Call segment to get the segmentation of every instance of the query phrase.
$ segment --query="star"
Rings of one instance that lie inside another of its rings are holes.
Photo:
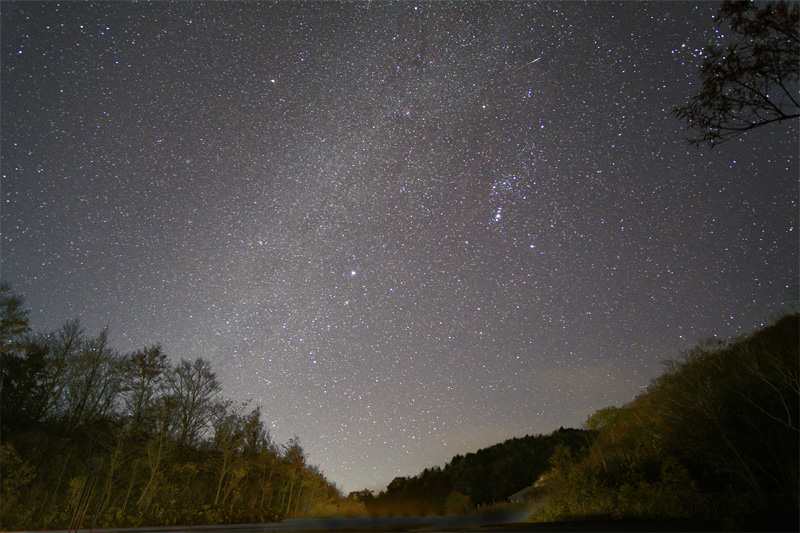
[[[289,2],[112,4],[9,2],[2,11],[2,277],[26,298],[34,331],[52,332],[74,317],[92,334],[108,326],[110,343],[123,354],[159,342],[171,360],[208,358],[228,399],[260,405],[277,444],[299,435],[309,460],[344,491],[384,488],[396,475],[410,475],[504,439],[582,425],[596,409],[629,402],[662,372],[661,362],[716,334],[723,339],[743,334],[794,301],[789,286],[798,279],[797,210],[797,125],[785,124],[706,151],[686,149],[680,124],[668,112],[696,90],[700,51],[718,36],[714,3],[433,2],[427,5]]]

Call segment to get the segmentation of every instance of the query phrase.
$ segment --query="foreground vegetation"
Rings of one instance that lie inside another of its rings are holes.
[[[797,530],[800,492],[798,488],[800,439],[798,425],[800,402],[799,355],[800,315],[794,313],[749,336],[730,343],[717,341],[704,343],[668,364],[666,371],[629,405],[602,409],[588,420],[588,427],[598,433],[590,446],[582,451],[560,445],[553,458],[537,495],[548,503],[537,510],[533,518],[547,521],[603,517],[621,519],[685,518],[694,517],[717,520],[730,525],[746,523],[749,518],[762,517]]]
[[[343,497],[316,467],[308,464],[297,437],[284,444],[273,443],[262,421],[259,407],[235,406],[222,398],[215,374],[203,359],[172,364],[159,345],[122,355],[108,346],[106,331],[89,338],[73,320],[54,333],[30,334],[21,299],[0,284],[0,394],[2,421],[0,516],[2,529],[64,529],[81,525],[88,527],[272,522],[295,516],[464,514],[479,510],[485,514],[520,490],[536,521],[636,520],[641,521],[692,520],[741,527],[768,520],[779,528],[798,529],[799,506],[800,314],[787,315],[768,327],[733,342],[706,342],[667,364],[665,372],[627,406],[603,408],[588,419],[585,429],[559,429],[551,434],[515,438],[465,456],[457,455],[443,467],[430,468],[413,477],[398,477],[377,496],[366,490]]]
[[[496,505],[507,500],[514,493],[528,486],[549,468],[549,459],[558,447],[568,446],[578,449],[586,446],[593,438],[595,431],[562,428],[549,435],[537,435],[510,439],[506,441],[464,456],[456,455],[442,468],[438,466],[426,469],[416,476],[395,478],[385,490],[374,496],[367,490],[350,495],[364,503],[368,511],[374,515],[405,514],[410,515],[449,514],[462,514]]]
[[[204,360],[182,361],[173,367],[159,345],[122,355],[108,345],[106,331],[88,338],[75,320],[54,333],[30,335],[21,300],[4,284],[0,288],[0,343],[2,359],[0,390],[2,420],[0,520],[3,529],[65,529],[82,524],[87,527],[269,522],[303,514],[329,515],[364,512],[358,504],[344,498],[316,467],[308,464],[297,437],[282,445],[273,442],[262,423],[260,409],[234,405],[220,397],[220,386],[213,371]]]
[[[717,524],[724,527],[768,526],[798,531],[798,475],[800,383],[798,376],[800,361],[800,315],[794,313],[755,333],[732,342],[709,341],[665,364],[665,372],[627,406],[601,409],[588,419],[584,430],[559,430],[551,434],[512,439],[465,457],[456,456],[443,468],[434,467],[410,478],[396,478],[385,491],[373,497],[367,490],[355,495],[372,513],[465,513],[498,502],[529,486],[521,497],[532,507],[532,521],[651,521],[678,520]]]

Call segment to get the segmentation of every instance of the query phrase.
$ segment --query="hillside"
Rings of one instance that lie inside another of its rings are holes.
[[[108,345],[106,329],[93,337],[85,334],[77,321],[69,321],[58,331],[28,335],[27,317],[20,298],[12,293],[8,285],[0,283],[0,352],[1,360],[0,403],[2,418],[0,525],[3,529],[54,529],[161,525],[270,522],[301,515],[362,513],[364,509],[343,498],[317,467],[309,463],[297,437],[282,445],[272,440],[259,407],[237,406],[220,395],[220,385],[210,365],[202,359],[172,363],[159,345],[121,354]]]
[[[716,340],[705,342],[665,364],[665,372],[627,406],[602,408],[589,418],[586,429],[559,429],[551,434],[515,438],[464,456],[457,455],[443,467],[428,468],[417,476],[395,478],[385,490],[375,497],[365,492],[350,495],[374,514],[414,514],[467,512],[479,506],[502,501],[544,476],[542,485],[529,494],[537,503],[533,521],[698,519],[733,527],[770,523],[779,529],[797,529],[798,505],[800,381],[798,377],[800,314],[791,314],[745,337],[728,342]]]
[[[510,495],[532,484],[549,466],[549,460],[558,445],[569,446],[577,450],[588,446],[592,441],[594,431],[561,428],[549,435],[528,436],[511,439],[466,455],[456,455],[443,467],[428,468],[418,475],[410,477],[397,477],[376,497],[371,497],[363,493],[359,495],[373,514],[439,514],[466,510],[474,506],[506,501]],[[454,492],[465,497],[461,499],[453,496]]]
[[[539,510],[535,518],[542,520],[588,519],[593,517],[652,519],[695,517],[720,521],[729,525],[778,520],[781,526],[797,531],[798,505],[800,380],[798,374],[800,315],[793,314],[734,342],[705,342],[667,364],[665,373],[627,406],[602,409],[589,419],[588,426],[598,432],[588,453],[577,457],[569,447],[560,448],[551,460],[546,487],[551,505]]]
[[[52,333],[30,335],[21,299],[0,283],[0,331],[2,427],[2,528],[36,529],[63,528],[76,524],[105,526],[264,522],[298,516],[467,513],[479,506],[505,501],[513,494],[543,479],[534,492],[537,503],[533,521],[693,519],[744,527],[769,521],[777,527],[797,530],[799,489],[800,313],[786,316],[769,326],[732,342],[706,342],[666,363],[665,372],[628,405],[597,410],[584,429],[560,429],[550,434],[513,438],[409,477],[397,477],[376,497],[366,490],[344,498],[316,467],[309,464],[297,437],[282,446],[271,440],[258,407],[250,410],[220,397],[215,374],[203,359],[172,364],[158,345],[122,355],[108,345],[106,331],[88,337],[74,320]]]

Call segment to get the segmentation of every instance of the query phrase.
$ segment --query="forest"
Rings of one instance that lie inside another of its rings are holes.
[[[467,514],[506,505],[511,496],[525,506],[534,522],[583,521],[701,521],[726,530],[800,530],[800,313],[792,312],[739,339],[706,341],[664,363],[663,373],[626,405],[602,408],[587,418],[584,427],[515,438],[426,469],[416,476],[397,477],[378,495],[366,489],[345,496],[307,457],[297,436],[284,443],[274,442],[257,406],[236,404],[224,397],[216,374],[206,359],[174,360],[158,343],[124,354],[110,345],[108,330],[88,334],[75,319],[53,332],[32,332],[22,297],[0,282],[0,530],[30,530],[274,522],[300,516]],[[762,127],[800,119],[797,96],[800,7],[795,2],[722,2],[717,20],[736,42],[709,46],[703,53],[699,92],[685,105],[671,112],[697,133],[689,144],[715,146]]]
[[[413,477],[397,477],[377,496],[367,489],[344,496],[306,457],[297,437],[282,445],[273,441],[262,420],[260,407],[235,405],[221,397],[217,378],[205,360],[171,362],[159,344],[121,355],[109,345],[107,331],[88,337],[74,319],[53,333],[31,333],[23,300],[4,283],[0,287],[1,406],[2,422],[0,517],[3,529],[60,529],[86,527],[273,522],[296,516],[326,516],[464,514],[492,507],[519,493],[536,521],[627,520],[703,520],[734,527],[768,523],[797,530],[800,492],[798,485],[800,313],[789,314],[760,330],[734,341],[707,341],[666,363],[663,374],[626,406],[604,408],[590,416],[582,429],[559,429],[550,434],[515,438],[464,456],[456,455],[444,467],[434,466]]]
[[[3,529],[60,529],[88,527],[271,522],[302,514],[361,514],[363,507],[342,495],[306,457],[297,437],[282,445],[273,441],[262,420],[260,408],[236,405],[222,398],[216,375],[205,360],[182,360],[173,366],[161,346],[155,345],[122,355],[109,346],[107,330],[89,337],[74,319],[55,332],[31,334],[22,300],[4,283],[0,287],[0,345],[2,352],[0,464],[2,468],[0,523]]]
[[[665,364],[665,371],[628,405],[598,410],[587,422],[587,428],[597,433],[590,446],[580,449],[560,445],[552,456],[540,490],[547,503],[535,512],[535,518],[546,520],[585,519],[589,517],[628,518],[681,518],[696,517],[722,522],[727,527],[746,527],[751,524],[764,531],[769,523],[780,529],[798,530],[798,475],[800,384],[798,377],[800,314],[794,312],[747,336],[728,342],[715,339],[701,344]]]
[[[377,497],[364,490],[358,497],[372,513],[410,512],[433,513],[467,512],[503,500],[520,490],[531,511],[531,522],[640,520],[644,521],[689,520],[715,524],[723,528],[768,529],[797,531],[800,495],[798,488],[800,439],[798,425],[800,402],[799,356],[800,314],[793,313],[750,335],[727,342],[719,340],[707,341],[666,363],[663,374],[626,406],[602,408],[589,417],[583,429],[560,429],[549,435],[519,437],[466,456],[457,455],[443,468],[434,467],[410,478],[397,478]]]
[[[444,467],[434,466],[413,477],[397,477],[376,496],[365,490],[350,496],[364,503],[370,513],[376,515],[412,514],[416,515],[439,514],[461,514],[507,501],[512,494],[528,486],[549,468],[549,460],[559,445],[577,449],[585,448],[593,439],[595,432],[586,430],[561,428],[548,435],[538,435],[515,438],[465,455],[455,455]]]

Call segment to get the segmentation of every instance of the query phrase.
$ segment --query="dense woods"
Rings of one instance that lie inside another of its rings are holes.
[[[568,446],[577,449],[588,446],[595,433],[591,431],[561,428],[549,435],[540,435],[509,439],[502,443],[464,455],[456,455],[443,467],[432,467],[415,476],[395,478],[385,490],[374,496],[365,491],[354,496],[363,501],[371,514],[447,514],[468,512],[475,508],[507,501],[512,494],[528,486],[549,468],[549,460],[558,446]]]
[[[708,341],[666,363],[664,373],[628,405],[597,410],[582,429],[559,429],[551,434],[514,438],[488,448],[455,457],[443,467],[428,468],[416,476],[396,478],[377,496],[367,489],[343,497],[316,467],[308,464],[298,437],[285,444],[274,443],[262,421],[260,408],[234,404],[222,398],[217,377],[204,359],[172,363],[159,344],[122,355],[109,346],[107,331],[88,337],[76,321],[68,321],[58,332],[30,333],[22,300],[5,285],[0,286],[0,319],[2,444],[0,448],[2,529],[64,529],[70,527],[271,522],[294,516],[429,514],[469,513],[506,500],[521,490],[535,520],[693,519],[740,526],[749,520],[797,529],[799,498],[800,314],[787,315],[774,324],[733,342]]]
[[[284,444],[273,442],[262,421],[260,407],[238,406],[222,398],[215,373],[204,359],[172,363],[158,344],[122,355],[109,346],[107,331],[89,337],[75,320],[67,322],[58,332],[30,334],[22,301],[4,284],[0,288],[0,345],[2,349],[2,380],[0,386],[3,443],[0,447],[2,529],[64,529],[81,524],[85,527],[251,522],[268,522],[302,514],[354,514],[364,509],[344,498],[316,467],[309,464],[297,437]]]
[[[696,517],[738,524],[751,518],[774,521],[797,531],[800,467],[798,463],[800,394],[799,363],[800,314],[787,315],[772,325],[734,342],[708,341],[667,363],[665,372],[627,406],[605,408],[592,415],[586,425],[598,433],[589,448],[580,451],[563,446],[551,459],[551,468],[546,474],[542,488],[550,502],[536,513],[543,520],[581,519],[600,516],[618,518],[681,518]]]
[[[623,407],[607,407],[590,416],[583,430],[558,430],[551,434],[516,438],[466,456],[456,456],[443,468],[433,467],[412,478],[397,478],[376,497],[365,491],[356,495],[374,513],[436,513],[465,512],[506,499],[521,489],[536,521],[625,520],[703,520],[729,527],[798,529],[798,480],[800,476],[798,414],[800,407],[799,355],[800,315],[791,313],[770,326],[733,342],[707,341],[665,364],[665,372],[634,400]]]

